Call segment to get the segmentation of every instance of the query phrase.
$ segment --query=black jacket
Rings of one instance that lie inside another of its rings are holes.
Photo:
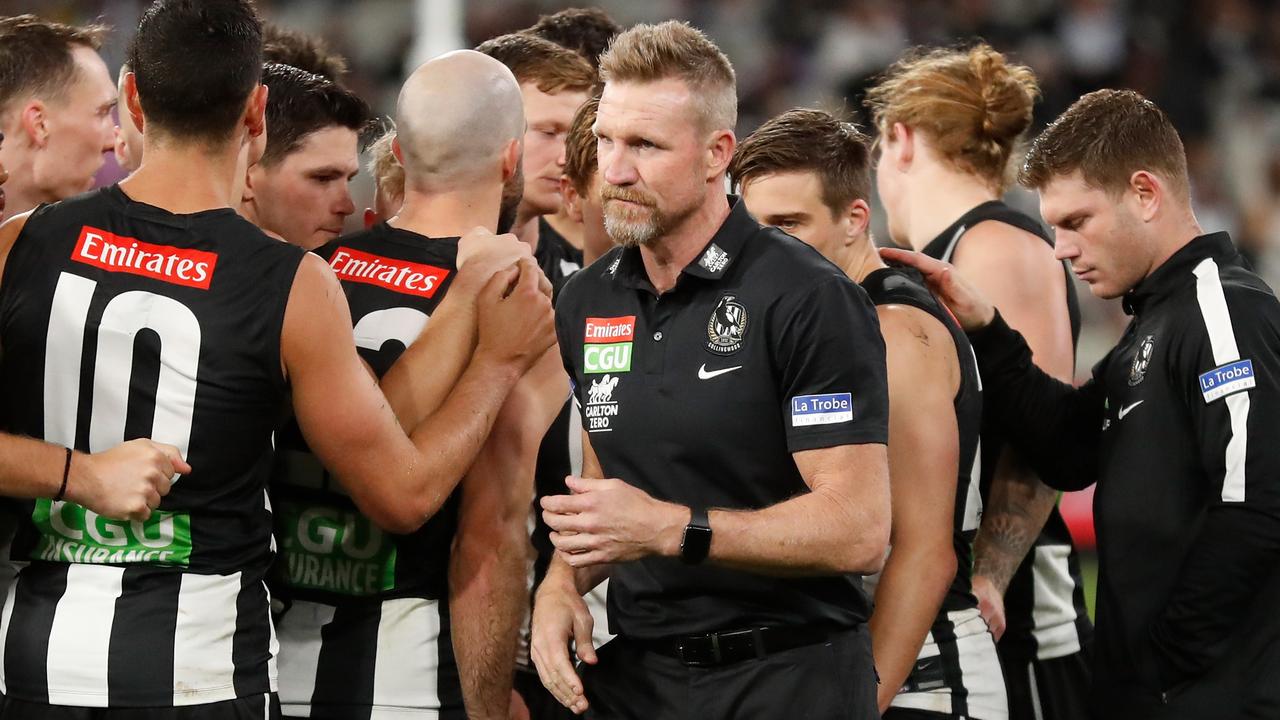
[[[1127,294],[1123,304],[1133,318],[1122,339],[1094,369],[1092,379],[1077,389],[1057,381],[1035,368],[1025,342],[1000,319],[972,337],[984,379],[987,406],[1048,485],[1071,491],[1097,481],[1094,509],[1100,560],[1094,674],[1096,712],[1107,718],[1195,718],[1280,717],[1280,403],[1280,305],[1271,289],[1247,268],[1224,232],[1194,239]]]

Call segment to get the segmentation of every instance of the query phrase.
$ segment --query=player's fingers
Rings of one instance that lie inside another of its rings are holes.
[[[495,301],[506,296],[513,283],[517,281],[520,272],[517,266],[511,266],[494,273],[486,283],[481,292],[481,297],[490,301]]]
[[[172,469],[169,475],[171,476],[175,473],[182,475],[190,474],[192,469],[182,456],[181,452],[175,446],[162,443],[154,443],[155,447],[161,451],[167,458],[170,464]]]
[[[578,532],[563,533],[554,531],[548,534],[554,547],[561,552],[570,554],[586,552],[596,549],[600,540],[599,536]]]
[[[570,554],[561,552],[560,555],[571,567],[578,568],[589,567],[613,562],[613,558],[605,551],[600,549],[596,549],[588,551]]]
[[[579,659],[586,663],[594,665],[598,659],[594,647],[592,634],[594,621],[589,612],[583,610],[574,613],[574,640],[576,652]]]
[[[139,503],[140,507],[135,507],[132,512],[127,513],[128,519],[143,522],[149,519],[152,514],[152,509],[144,500]]]
[[[557,514],[569,514],[578,513],[588,509],[588,500],[584,497],[573,495],[553,495],[542,498],[541,504],[544,511]]]

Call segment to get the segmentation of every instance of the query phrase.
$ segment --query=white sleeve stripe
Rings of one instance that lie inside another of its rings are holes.
[[[1217,265],[1211,258],[1205,258],[1194,270],[1197,280],[1197,299],[1210,341],[1215,363],[1219,367],[1240,359],[1239,352]],[[1225,454],[1225,472],[1221,497],[1224,502],[1243,502],[1245,498],[1245,469],[1247,454],[1247,420],[1250,407],[1248,396],[1245,392],[1226,397],[1231,427]]]

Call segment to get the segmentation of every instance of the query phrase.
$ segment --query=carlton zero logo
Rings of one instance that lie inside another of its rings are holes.
[[[635,315],[612,318],[586,318],[584,338],[584,374],[593,374],[630,372],[635,331]]]
[[[70,259],[111,272],[123,272],[150,278],[173,284],[205,290],[209,289],[218,257],[211,252],[146,243],[130,237],[118,235],[85,225]]]
[[[1219,367],[1202,374],[1198,377],[1201,393],[1206,404],[1239,391],[1251,389],[1256,386],[1256,378],[1251,360],[1246,358]]]
[[[793,427],[800,427],[848,422],[853,421],[853,409],[851,392],[797,396],[792,398],[791,417]]]
[[[340,280],[371,284],[398,293],[432,298],[451,271],[439,267],[379,256],[340,246],[330,258],[330,265]]]

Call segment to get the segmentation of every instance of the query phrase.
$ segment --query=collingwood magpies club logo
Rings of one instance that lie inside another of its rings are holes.
[[[1135,354],[1130,370],[1128,381],[1130,387],[1136,386],[1142,382],[1153,355],[1155,339],[1154,335],[1148,335],[1141,342]]]
[[[745,307],[736,300],[736,295],[726,295],[721,298],[711,314],[707,324],[708,343],[707,350],[720,355],[730,355],[741,349],[748,324],[748,313]]]

